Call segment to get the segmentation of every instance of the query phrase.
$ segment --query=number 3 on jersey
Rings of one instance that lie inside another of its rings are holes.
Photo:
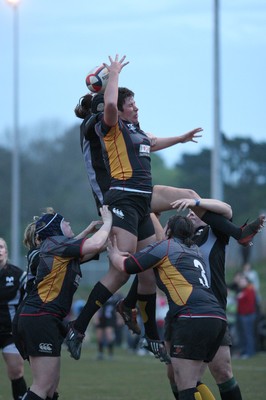
[[[208,281],[205,270],[203,266],[199,260],[198,259],[194,259],[194,265],[195,267],[200,269],[201,277],[200,279],[199,277],[199,282],[205,287],[209,288],[210,287]]]

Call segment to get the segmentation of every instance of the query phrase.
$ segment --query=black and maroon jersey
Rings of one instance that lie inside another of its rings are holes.
[[[24,295],[24,286],[26,279],[26,272],[17,267],[13,265],[8,263],[6,266],[0,269],[0,334],[7,334],[11,333],[12,329],[12,321],[14,317],[16,311]]]
[[[95,129],[101,140],[103,156],[106,168],[111,180],[110,185],[110,189],[115,189],[143,193],[152,193],[152,188],[150,149],[151,145],[150,140],[144,132],[138,126],[123,120],[119,119],[116,125],[112,127],[107,126],[103,119],[95,125]]]
[[[124,264],[125,272],[132,274],[144,271],[150,268],[154,268],[158,287],[164,292],[168,300],[170,316],[197,318],[199,317],[204,318],[218,318],[226,320],[225,314],[210,288],[210,283],[207,277],[205,264],[199,249],[196,245],[188,247],[182,243],[177,239],[168,239],[151,245],[126,259]]]
[[[52,314],[64,318],[69,312],[71,307],[73,296],[78,287],[81,276],[80,264],[81,252],[81,245],[85,239],[80,239],[68,238],[64,236],[54,236],[46,239],[41,246],[39,256],[40,259],[35,282],[34,287],[26,298],[25,303],[20,313],[20,316],[36,314],[34,315]]]
[[[197,230],[193,238],[194,242],[198,245],[205,261],[207,274],[208,278],[211,283],[211,287],[213,291],[215,296],[224,310],[226,310],[227,300],[227,287],[225,277],[225,267],[226,247],[229,241],[229,237],[226,235],[216,230],[212,230],[210,226],[205,226]]]

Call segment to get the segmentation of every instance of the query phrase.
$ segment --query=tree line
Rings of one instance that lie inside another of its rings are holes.
[[[33,215],[40,215],[45,207],[50,206],[63,215],[70,221],[74,232],[78,233],[92,220],[99,219],[91,190],[89,186],[79,142],[79,126],[73,126],[54,140],[41,137],[36,138],[30,142],[21,150],[20,161],[21,202],[20,206],[21,214],[21,253],[25,252],[22,243],[24,228],[32,219]],[[234,213],[234,221],[239,224],[243,224],[247,218],[251,219],[256,217],[260,212],[266,209],[265,199],[266,195],[266,142],[255,142],[249,138],[236,137],[230,140],[223,134],[222,163],[222,173],[224,189],[224,201],[232,205]],[[172,167],[167,167],[159,154],[152,154],[153,183],[194,189],[203,197],[210,197],[211,151],[207,147],[195,155],[184,153],[181,159]],[[12,155],[11,150],[0,146],[0,158],[1,216],[0,233],[10,244],[11,232],[11,203]],[[165,222],[168,216],[166,212],[161,221]]]

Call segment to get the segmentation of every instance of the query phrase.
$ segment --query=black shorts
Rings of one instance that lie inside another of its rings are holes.
[[[222,339],[224,336],[227,324],[225,321],[217,318],[181,318],[173,317],[171,320],[168,316],[165,326],[165,340],[170,342],[170,355],[171,357],[195,360],[202,360],[209,363],[212,360],[221,344]]]
[[[10,333],[6,333],[4,334],[0,334],[0,349],[2,349],[9,345],[14,343],[14,338],[12,334]]]
[[[153,224],[150,216],[151,208],[150,210],[151,194],[136,194],[135,192],[131,192],[119,190],[109,190],[104,197],[104,204],[108,205],[113,215],[113,226],[121,228],[137,236],[139,241],[143,240],[151,236],[155,233]]]
[[[223,338],[222,339],[220,346],[232,346],[232,340],[228,326],[229,325],[227,325],[225,333]]]
[[[65,335],[65,328],[63,322],[58,318],[52,315],[46,315],[42,316],[20,316],[18,320],[17,331],[15,337],[15,343],[20,353],[24,359],[28,359],[30,356],[39,357],[43,357],[47,356],[52,357],[59,357],[61,353],[61,348]]]

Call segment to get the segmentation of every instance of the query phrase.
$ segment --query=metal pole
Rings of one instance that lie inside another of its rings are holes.
[[[20,146],[19,123],[19,37],[18,30],[19,32],[18,15],[18,8],[17,4],[13,4],[13,80],[13,122],[14,126],[12,162],[12,184],[11,217],[11,249],[12,261],[15,265],[19,265],[20,261],[20,185]]]
[[[211,197],[222,200],[223,198],[222,166],[222,139],[220,127],[220,69],[219,36],[219,0],[214,0],[214,142],[212,151],[211,174]]]

